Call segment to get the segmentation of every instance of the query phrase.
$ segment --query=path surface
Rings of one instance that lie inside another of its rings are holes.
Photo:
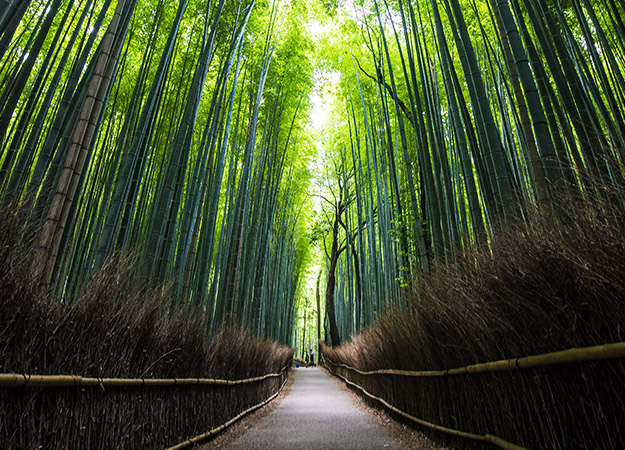
[[[383,429],[377,426],[372,417],[358,407],[349,393],[344,390],[324,371],[317,368],[301,368],[296,370],[296,377],[290,394],[277,405],[274,410],[226,448],[233,450],[256,449],[399,449],[402,447]]]

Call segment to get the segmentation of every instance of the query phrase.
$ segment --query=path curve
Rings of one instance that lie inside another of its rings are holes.
[[[296,377],[290,394],[277,405],[274,410],[226,448],[231,450],[264,449],[358,449],[399,449],[403,447],[393,439],[385,429],[379,427],[369,415],[357,406],[351,395],[340,388],[335,380],[325,371],[318,368],[296,368]]]

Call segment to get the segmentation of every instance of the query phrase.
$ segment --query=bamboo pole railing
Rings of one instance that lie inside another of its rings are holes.
[[[33,388],[37,387],[48,388],[73,387],[111,387],[168,386],[213,385],[224,385],[228,386],[246,384],[257,382],[270,378],[279,377],[293,364],[291,359],[279,372],[245,379],[230,380],[211,378],[178,378],[164,379],[142,378],[105,378],[83,377],[75,375],[37,375],[6,373],[0,374],[0,388]],[[281,392],[287,381],[286,378],[277,392],[264,401],[247,409],[225,423],[204,434],[194,437],[167,450],[176,450],[189,447],[219,433],[246,415],[266,405]]]
[[[390,369],[384,369],[364,371],[348,365],[334,362],[326,356],[326,360],[335,367],[342,367],[363,375],[393,375],[417,377],[437,377],[453,375],[485,373],[542,367],[561,364],[603,360],[625,358],[625,342],[618,342],[609,344],[571,349],[519,358],[480,363],[452,369],[441,370],[414,371]]]
[[[0,388],[33,388],[37,387],[48,388],[71,387],[99,387],[104,388],[108,387],[169,386],[212,385],[237,385],[258,382],[270,378],[281,376],[291,364],[291,361],[279,372],[245,379],[231,380],[211,378],[176,378],[166,379],[144,378],[104,378],[84,377],[76,375],[40,375],[5,373],[0,374]]]
[[[341,367],[362,375],[394,375],[416,377],[440,377],[467,374],[489,373],[550,366],[562,364],[625,358],[625,342],[618,342],[604,345],[576,348],[513,359],[501,360],[475,364],[457,368],[442,370],[410,371],[406,370],[384,369],[364,371],[345,364],[336,363],[326,356],[325,361],[334,367]],[[329,371],[349,385],[359,390],[365,395],[377,401],[395,413],[416,423],[435,430],[459,437],[490,443],[507,450],[519,450],[524,448],[489,434],[480,435],[456,430],[429,422],[411,415],[390,404],[385,400],[370,393],[361,386],[349,380],[336,372],[326,365]]]
[[[165,450],[176,450],[185,449],[217,435],[236,422],[252,412],[266,405],[278,396],[288,380],[285,379],[279,390],[266,400],[258,404],[247,409],[223,424],[205,433],[196,436],[174,446],[168,448]]]
[[[493,444],[505,450],[526,450],[525,448],[509,442],[496,436],[488,434],[482,435],[456,430],[429,422],[411,415],[403,411],[392,405],[383,399],[372,394],[367,391],[362,387],[328,368],[331,373],[341,379],[349,385],[356,388],[368,397],[377,401],[395,413],[407,419],[426,427],[455,436]]]

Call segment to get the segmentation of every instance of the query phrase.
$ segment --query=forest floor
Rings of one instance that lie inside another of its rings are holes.
[[[215,439],[199,449],[205,450],[217,448],[234,450],[245,449],[294,449],[298,448],[315,449],[409,449],[440,450],[444,448],[433,442],[420,432],[405,426],[392,419],[383,412],[369,406],[339,380],[329,375],[326,370],[318,368],[300,368],[292,370],[287,385],[279,397],[264,408],[239,422]]]

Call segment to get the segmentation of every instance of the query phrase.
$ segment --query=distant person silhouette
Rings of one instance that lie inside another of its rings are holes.
[[[307,350],[305,353],[305,364],[307,368],[309,365],[309,354]]]
[[[314,353],[312,349],[310,349],[310,362],[313,367],[315,367],[314,357]]]

